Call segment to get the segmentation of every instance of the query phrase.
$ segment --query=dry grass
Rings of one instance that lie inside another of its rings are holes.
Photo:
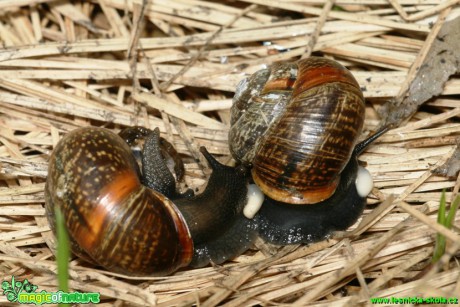
[[[334,58],[347,66],[357,78],[367,99],[365,133],[379,124],[379,111],[385,99],[398,95],[413,77],[409,69],[432,40],[428,39],[430,30],[440,14],[451,8],[448,20],[459,15],[458,1],[366,0],[335,0],[340,10],[331,9],[332,1],[259,0],[210,2],[200,0],[150,1],[143,12],[141,1],[125,0],[62,1],[42,0],[3,0],[0,4],[0,40],[4,47],[0,52],[0,266],[3,280],[15,275],[19,279],[27,278],[41,290],[56,290],[56,266],[51,248],[55,244],[44,215],[44,181],[49,153],[62,135],[80,126],[105,126],[115,130],[134,125],[159,128],[189,160],[186,166],[188,185],[198,186],[204,183],[204,174],[191,157],[199,157],[197,148],[202,145],[228,162],[227,134],[232,93],[241,78],[274,61],[293,59],[313,53]],[[203,306],[281,305],[294,302],[298,305],[333,305],[369,304],[369,297],[460,296],[459,214],[453,231],[435,223],[442,189],[446,189],[448,201],[459,191],[460,179],[435,176],[431,171],[451,157],[460,136],[460,79],[453,77],[446,84],[442,96],[427,103],[409,122],[385,135],[360,157],[375,178],[375,186],[362,219],[344,238],[337,237],[308,246],[289,246],[275,249],[260,243],[252,250],[223,266],[181,271],[171,276],[159,278],[129,278],[94,269],[77,258],[71,262],[71,286],[75,291],[101,292],[104,305],[148,305],[156,303],[163,306],[199,304]],[[448,237],[447,253],[435,266],[429,266],[437,231]],[[6,297],[0,296],[0,303],[6,303]]]

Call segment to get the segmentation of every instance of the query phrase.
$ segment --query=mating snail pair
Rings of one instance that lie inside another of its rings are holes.
[[[175,189],[175,181],[166,166],[160,150],[159,131],[138,130],[145,140],[141,156],[140,167],[127,140],[105,129],[97,128],[78,129],[66,135],[56,146],[51,157],[45,191],[46,209],[53,230],[55,207],[62,211],[74,253],[113,271],[133,275],[166,275],[184,266],[204,266],[210,262],[221,263],[240,254],[249,248],[258,235],[271,243],[284,244],[316,241],[324,238],[332,231],[346,229],[355,222],[362,212],[371,187],[369,173],[358,165],[357,157],[383,130],[355,146],[362,129],[364,118],[364,99],[356,81],[346,68],[331,60],[314,57],[292,63],[276,64],[267,69],[260,70],[240,83],[235,94],[229,138],[230,151],[239,165],[231,167],[220,164],[204,148],[200,149],[213,170],[206,188],[200,195],[178,194]],[[248,183],[251,177],[267,197],[258,213],[257,206],[247,205]],[[367,184],[356,183],[364,178]]]

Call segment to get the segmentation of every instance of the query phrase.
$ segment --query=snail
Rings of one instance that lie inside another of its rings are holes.
[[[232,156],[241,164],[251,167],[252,178],[267,197],[257,216],[261,238],[276,244],[307,243],[323,239],[334,230],[344,230],[353,224],[362,213],[366,198],[372,188],[372,179],[368,171],[358,165],[357,157],[370,143],[387,130],[383,129],[356,146],[363,127],[365,105],[363,95],[357,82],[350,72],[338,62],[321,57],[311,57],[306,59],[288,63],[277,63],[266,69],[259,70],[247,79],[242,80],[236,90],[231,111],[231,127],[229,131],[229,145]]]
[[[178,194],[174,190],[175,183],[158,152],[160,139],[158,129],[147,134],[142,152],[142,176],[135,158],[127,142],[121,137],[104,128],[79,128],[65,135],[55,147],[50,159],[45,191],[45,206],[51,229],[55,231],[55,209],[60,209],[65,219],[65,224],[74,253],[111,271],[131,275],[167,275],[184,266],[203,266],[210,262],[219,263],[238,255],[248,248],[257,235],[257,223],[242,216],[242,211],[247,199],[247,170],[243,167],[231,167],[223,165],[213,158],[204,147],[200,149],[211,167],[212,172],[206,187],[202,193],[195,196]],[[151,187],[164,191],[177,198],[173,201]]]

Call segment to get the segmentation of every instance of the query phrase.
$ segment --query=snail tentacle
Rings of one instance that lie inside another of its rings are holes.
[[[356,145],[353,151],[353,155],[358,156],[372,143],[382,135],[391,129],[391,126],[387,125],[389,126],[384,126],[374,133],[367,138]]]

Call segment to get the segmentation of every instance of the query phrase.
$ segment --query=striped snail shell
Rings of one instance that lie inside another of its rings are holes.
[[[341,173],[350,159],[353,149],[362,130],[364,119],[364,99],[358,83],[349,71],[337,62],[325,58],[311,57],[297,62],[276,64],[255,73],[248,79],[243,80],[238,86],[231,111],[232,115],[229,137],[230,151],[236,160],[248,165],[252,165],[252,176],[254,181],[266,195],[277,201],[293,204],[314,204],[325,200],[332,196],[338,186]]]
[[[72,249],[77,255],[96,263],[111,271],[131,275],[166,275],[182,267],[190,265],[203,266],[210,262],[220,263],[239,254],[249,247],[256,236],[255,224],[242,216],[243,207],[247,200],[247,171],[242,167],[229,167],[221,164],[202,147],[201,151],[213,170],[203,194],[193,196],[176,194],[171,185],[176,185],[158,154],[159,129],[148,135],[144,146],[142,161],[142,176],[135,158],[128,144],[119,136],[104,128],[80,128],[69,133],[61,139],[54,149],[50,159],[45,191],[45,207],[52,230],[55,231],[55,210],[59,209],[63,214]],[[157,188],[179,197],[173,201],[153,188]]]

